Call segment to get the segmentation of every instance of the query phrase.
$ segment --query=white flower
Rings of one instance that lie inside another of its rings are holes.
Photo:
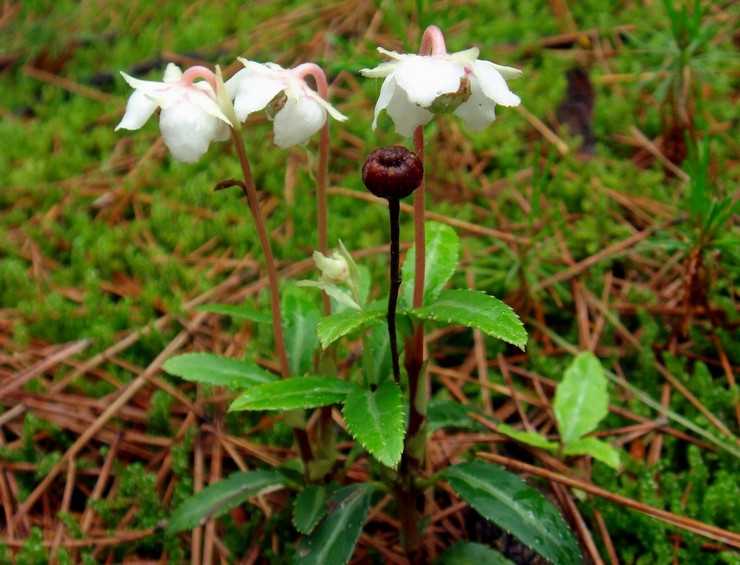
[[[285,69],[274,63],[262,64],[239,58],[244,67],[226,82],[227,91],[233,99],[237,118],[242,122],[252,113],[270,107],[276,112],[273,119],[274,141],[278,146],[285,148],[305,142],[325,124],[328,114],[338,121],[343,121],[347,119],[306,83],[305,79],[306,69],[319,69],[314,65],[302,65],[294,69]]]
[[[515,78],[521,74],[520,70],[478,59],[479,50],[475,48],[451,54],[445,53],[428,55],[403,54],[378,48],[379,52],[392,59],[372,69],[364,69],[360,72],[366,77],[385,78],[376,104],[373,125],[375,129],[380,111],[386,110],[392,119],[399,134],[410,137],[416,127],[428,123],[435,113],[453,110],[471,130],[482,130],[495,119],[495,105],[516,106],[520,104],[520,98],[509,89],[505,79]]]
[[[326,282],[334,284],[339,284],[347,282],[350,276],[349,266],[344,256],[339,251],[334,251],[331,256],[327,256],[318,251],[314,251],[313,255],[313,259],[317,267],[321,273],[321,279]]]
[[[183,74],[178,66],[170,63],[165,70],[163,82],[139,80],[121,71],[122,76],[134,90],[127,103],[125,114],[116,129],[138,130],[142,127],[158,107],[161,108],[160,119],[160,129],[165,142],[175,158],[188,163],[197,161],[207,150],[211,142],[215,140],[222,141],[228,138],[230,122],[217,102],[215,75],[203,67],[192,67]],[[193,82],[195,78],[205,78],[205,81]]]

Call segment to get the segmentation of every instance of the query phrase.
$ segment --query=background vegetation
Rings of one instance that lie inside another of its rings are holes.
[[[457,286],[476,286],[503,299],[519,311],[531,335],[526,356],[491,340],[483,351],[469,331],[432,336],[441,342],[431,368],[441,417],[457,424],[457,431],[438,431],[430,458],[454,457],[471,442],[547,466],[536,451],[444,409],[446,399],[482,404],[484,412],[515,427],[531,420],[544,433],[552,432],[546,403],[576,348],[593,350],[609,369],[718,441],[708,441],[674,419],[662,417],[623,387],[611,386],[611,411],[599,432],[624,451],[621,472],[582,458],[563,470],[619,494],[728,530],[740,524],[738,445],[738,280],[737,167],[738,143],[736,50],[739,7],[731,2],[707,2],[698,20],[679,3],[584,1],[439,2],[299,1],[234,2],[6,1],[0,11],[0,464],[0,492],[4,509],[0,560],[43,564],[52,553],[60,562],[120,561],[127,557],[184,561],[192,549],[187,537],[166,537],[157,526],[192,489],[240,466],[274,465],[288,455],[292,437],[284,423],[255,415],[224,416],[227,400],[220,391],[186,385],[158,371],[157,356],[167,347],[245,355],[271,367],[270,329],[195,311],[204,301],[265,303],[258,271],[259,247],[245,207],[236,192],[212,192],[216,181],[240,174],[229,145],[217,145],[194,166],[170,159],[152,123],[136,135],[113,131],[130,92],[117,71],[158,79],[167,61],[220,63],[229,73],[237,56],[289,65],[313,59],[331,75],[333,100],[350,121],[332,126],[330,241],[342,240],[376,276],[375,292],[381,294],[385,259],[377,247],[387,241],[385,210],[359,199],[359,166],[372,147],[400,142],[386,116],[375,133],[369,125],[380,82],[360,78],[357,71],[378,61],[375,45],[414,52],[422,27],[433,22],[445,31],[451,52],[478,45],[484,58],[525,70],[511,88],[523,98],[523,111],[502,108],[495,123],[482,133],[467,133],[454,118],[439,119],[427,128],[429,208],[459,231],[465,252]],[[247,142],[280,262],[289,278],[307,277],[314,242],[313,143],[304,150],[282,151],[272,145],[270,124],[257,117],[247,131]],[[607,501],[575,493],[578,511],[603,558],[626,563],[740,563],[738,553]],[[206,539],[206,549],[228,560],[257,554],[277,562],[292,551],[285,535],[290,505],[278,495],[260,502],[264,509],[230,513]],[[461,535],[501,546],[511,543],[500,531],[482,532],[460,511],[435,524],[440,550]],[[75,444],[125,387],[145,373],[148,382],[93,438]],[[377,530],[360,539],[360,558],[381,560],[397,550],[380,512]],[[52,470],[55,474],[40,500],[9,528],[8,520]],[[406,214],[401,237],[411,241],[411,225]],[[495,386],[480,390],[481,373]]]

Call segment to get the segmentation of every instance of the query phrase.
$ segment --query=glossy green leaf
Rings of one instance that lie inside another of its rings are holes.
[[[290,370],[293,376],[303,375],[311,371],[313,367],[313,358],[318,346],[317,325],[321,316],[318,298],[315,293],[294,285],[288,285],[282,290],[281,308],[285,341]]]
[[[164,370],[171,374],[190,381],[240,390],[251,386],[270,382],[278,379],[275,375],[251,361],[241,360],[220,356],[208,353],[189,353],[169,358],[163,365]]]
[[[392,366],[390,352],[390,343],[386,321],[376,321],[369,329],[363,340],[363,356],[362,363],[366,384],[379,384],[387,380],[392,377]]]
[[[252,387],[236,398],[229,407],[229,411],[252,410],[290,410],[302,408],[314,408],[343,402],[348,392],[352,389],[352,385],[345,381],[334,378],[317,376],[307,376],[281,380]]]
[[[504,423],[495,424],[497,431],[522,443],[536,447],[549,450],[556,450],[559,445],[555,442],[550,441],[545,437],[537,432],[518,430]]]
[[[293,523],[297,530],[304,534],[309,534],[323,517],[326,513],[326,505],[328,493],[326,485],[307,485],[295,498],[293,510]]]
[[[488,546],[479,543],[462,541],[457,543],[444,552],[437,562],[437,565],[513,565],[513,563],[497,551]]]
[[[576,356],[565,372],[563,380],[557,386],[553,407],[558,424],[562,442],[567,445],[596,429],[597,425],[608,414],[608,402],[607,381],[598,358],[589,352],[583,352]]]
[[[467,289],[443,290],[436,301],[421,308],[409,311],[413,316],[423,319],[461,325],[479,329],[484,333],[512,344],[524,350],[527,340],[527,333],[517,314],[506,304],[494,297],[481,292]]]
[[[356,386],[347,396],[343,410],[344,419],[350,432],[377,460],[394,469],[400,461],[403,450],[406,425],[406,404],[403,392],[394,381],[387,381],[374,390]]]
[[[331,496],[328,502],[328,514],[310,536],[304,538],[299,542],[294,560],[295,565],[344,565],[349,561],[368,515],[372,496],[374,489],[370,484],[357,483],[340,489]]]
[[[235,305],[231,304],[206,304],[197,308],[198,311],[211,313],[229,316],[236,319],[252,321],[258,323],[271,323],[272,319],[270,314],[260,311],[248,304]]]
[[[620,459],[620,452],[610,444],[593,437],[584,437],[576,440],[570,443],[565,445],[563,453],[566,455],[588,455],[598,460],[615,469],[619,469],[621,464]]]
[[[499,466],[479,461],[450,466],[441,474],[450,484],[460,497],[468,503],[484,517],[506,530],[554,564],[561,565],[581,564],[582,559],[578,544],[572,533],[561,515],[551,502],[538,491],[530,487],[518,477]]]
[[[480,428],[480,424],[468,416],[470,408],[459,403],[453,400],[440,400],[434,399],[429,402],[427,413],[427,425],[430,433],[442,428],[476,429]]]
[[[222,480],[208,486],[184,501],[181,505],[176,508],[167,524],[167,532],[171,534],[192,529],[202,524],[211,517],[217,517],[238,506],[247,499],[270,490],[275,490],[282,487],[285,482],[285,477],[277,471],[267,470],[257,470],[255,471],[237,472]]]
[[[346,335],[364,328],[385,315],[385,307],[382,303],[376,302],[365,309],[360,311],[356,310],[348,310],[325,317],[320,320],[317,328],[319,337],[323,348],[326,348],[338,339]]]
[[[428,304],[436,299],[457,268],[459,253],[459,237],[453,228],[445,224],[434,222],[426,222],[425,227],[425,249],[426,259],[425,263],[424,296],[424,304]],[[415,250],[413,246],[406,255],[402,269],[401,303],[409,307],[413,304]]]

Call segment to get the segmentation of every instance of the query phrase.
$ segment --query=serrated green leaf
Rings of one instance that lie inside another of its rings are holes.
[[[481,425],[467,415],[471,409],[453,400],[441,400],[433,399],[429,403],[427,410],[427,425],[430,433],[442,428],[479,429]]]
[[[312,370],[314,354],[318,346],[317,327],[321,315],[316,294],[294,285],[288,285],[283,289],[281,301],[281,310],[283,318],[283,326],[286,348],[291,376],[303,375]]]
[[[248,304],[235,305],[229,304],[205,304],[197,308],[198,311],[230,316],[235,319],[248,320],[258,323],[269,323],[273,320],[269,314],[260,311]]]
[[[390,352],[390,343],[387,324],[383,322],[377,322],[372,325],[363,341],[363,369],[365,377],[365,381],[369,384],[380,384],[392,376],[392,366]]]
[[[171,534],[192,529],[203,523],[209,518],[221,515],[238,506],[247,499],[268,490],[272,490],[282,487],[285,482],[285,477],[277,471],[267,470],[255,470],[257,471],[235,472],[225,479],[210,485],[184,501],[181,505],[176,508],[167,524],[167,532]]]
[[[307,485],[297,496],[294,503],[293,512],[293,523],[297,530],[304,534],[309,534],[323,517],[326,513],[326,505],[328,493],[326,485]]]
[[[343,410],[344,419],[352,435],[380,462],[392,468],[398,465],[403,451],[406,426],[406,410],[403,392],[394,381],[385,381],[375,391],[357,386],[347,395]]]
[[[558,424],[562,442],[567,445],[596,429],[597,425],[608,414],[608,402],[607,381],[598,358],[589,352],[583,352],[576,356],[565,372],[563,380],[557,385],[553,408]]]
[[[593,437],[584,437],[576,440],[570,443],[565,445],[563,453],[566,455],[589,455],[598,460],[615,469],[619,469],[621,464],[620,459],[620,452],[610,444]]]
[[[426,259],[425,263],[424,296],[424,304],[428,304],[436,299],[457,268],[459,253],[459,237],[453,228],[445,224],[434,222],[426,222],[425,227],[425,251]],[[411,248],[405,258],[402,270],[401,304],[411,308],[413,302],[415,249]]]
[[[317,327],[319,337],[323,348],[326,348],[338,339],[350,333],[361,330],[377,319],[382,318],[385,314],[384,305],[378,302],[371,305],[365,309],[360,311],[354,310],[348,310],[325,317],[320,320]]]
[[[494,297],[481,292],[467,289],[443,290],[436,301],[421,308],[409,311],[411,315],[423,319],[462,325],[479,329],[486,334],[495,337],[524,349],[527,341],[527,333],[517,314],[506,304]]]
[[[164,370],[171,374],[189,381],[197,382],[239,390],[256,385],[274,381],[278,378],[273,374],[250,361],[233,359],[208,353],[189,353],[169,358],[163,365]]]
[[[499,466],[479,461],[474,461],[449,467],[443,471],[442,475],[462,499],[467,502],[484,517],[506,530],[554,564],[561,565],[581,564],[582,560],[578,544],[569,528],[559,512],[540,492],[530,487],[518,477]]]
[[[229,407],[229,411],[252,410],[290,410],[302,408],[314,408],[343,402],[346,396],[353,387],[350,383],[335,378],[316,376],[307,376],[281,380],[252,387],[235,399]]]
[[[497,551],[483,544],[472,542],[466,542],[460,541],[443,553],[436,565],[513,565],[513,563]]]
[[[349,561],[368,515],[372,496],[374,489],[372,485],[360,483],[341,488],[330,497],[328,504],[329,511],[326,517],[310,536],[304,538],[299,542],[294,560],[295,565],[344,565]]]
[[[555,450],[558,448],[558,444],[549,440],[542,435],[536,432],[518,430],[504,423],[500,423],[496,425],[497,431],[520,442],[536,447],[549,450]]]

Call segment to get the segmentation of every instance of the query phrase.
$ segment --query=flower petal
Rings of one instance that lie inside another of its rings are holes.
[[[340,112],[332,105],[328,101],[323,99],[320,95],[311,89],[307,88],[307,94],[326,110],[334,119],[341,122],[345,121],[349,118]]]
[[[299,96],[297,97],[288,97],[285,105],[276,115],[274,119],[274,141],[279,147],[284,148],[303,143],[307,140],[323,126],[326,120],[326,111],[316,100],[308,96]]]
[[[164,73],[163,81],[166,83],[175,83],[180,81],[182,77],[182,72],[179,66],[173,63],[168,63]]]
[[[207,150],[210,143],[217,135],[219,128],[219,120],[202,109],[197,104],[189,103],[187,99],[178,103],[172,104],[162,110],[160,117],[160,129],[165,142],[174,157],[178,160],[189,163],[197,161]]]
[[[239,120],[244,121],[250,113],[260,110],[266,107],[275,96],[285,88],[285,84],[280,80],[255,72],[251,69],[245,68],[236,73],[226,84],[227,90],[234,98],[234,107]]]
[[[404,56],[404,54],[399,53],[395,51],[384,49],[385,48],[379,46],[377,49],[378,52],[390,58],[391,59],[397,60],[401,60]]]
[[[465,73],[464,67],[460,64],[445,58],[434,56],[405,55],[399,64],[394,74],[399,87],[405,91],[410,101],[425,108],[430,106],[438,97],[444,94],[456,92],[460,86],[460,81]]]
[[[490,62],[497,71],[501,74],[503,78],[507,80],[517,78],[523,74],[521,70],[513,67],[501,65],[495,64],[497,63]]]
[[[119,71],[121,75],[124,79],[132,88],[141,90],[147,93],[155,93],[160,92],[169,86],[160,81],[150,81],[138,79],[129,75],[123,71]]]
[[[450,59],[457,62],[469,67],[477,60],[480,53],[479,47],[473,47],[462,51],[455,52],[448,55]]]
[[[503,77],[494,64],[488,61],[479,60],[474,63],[473,73],[480,83],[481,88],[484,94],[498,104],[505,106],[518,106],[520,103],[520,99],[517,95],[510,91],[506,82]]]
[[[469,98],[455,110],[454,114],[461,118],[466,126],[473,131],[478,131],[483,129],[495,120],[495,109],[496,103],[485,95],[482,90],[479,82],[475,76],[470,76],[471,94]]]
[[[384,80],[374,110],[374,116],[372,124],[372,130],[376,129],[379,115],[381,111],[387,108],[396,90],[397,86],[394,75],[391,75]]]
[[[212,88],[207,82],[200,81],[191,85],[177,84],[169,84],[154,98],[163,110],[176,106],[195,107],[230,126],[231,123],[223,112],[215,99],[215,95]]]
[[[434,117],[430,111],[415,104],[410,101],[405,91],[400,88],[395,88],[386,109],[393,121],[397,132],[401,135],[407,137],[412,136],[416,127],[427,123]]]
[[[214,134],[214,141],[224,142],[230,138],[230,127],[222,121],[220,119],[217,124],[217,128]]]
[[[152,115],[158,106],[157,103],[148,96],[141,90],[135,90],[128,99],[125,113],[122,119],[115,129],[116,131],[120,129],[135,130],[140,129]]]
[[[360,70],[360,73],[364,76],[370,78],[384,78],[391,74],[395,70],[398,65],[398,61],[392,61],[390,62],[384,62],[373,68],[365,68]]]

